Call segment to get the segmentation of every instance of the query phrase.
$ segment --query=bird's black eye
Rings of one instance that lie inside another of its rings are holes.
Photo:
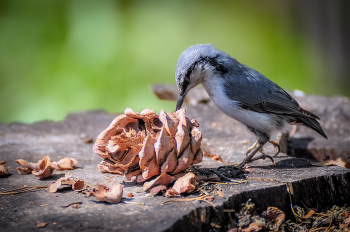
[[[185,76],[183,83],[182,81],[182,85],[180,87],[180,92],[183,93],[185,92],[190,83],[190,82],[189,78],[186,78]]]
[[[194,63],[188,68],[186,73],[184,77],[184,79],[182,83],[182,91],[180,92],[184,93],[189,85],[190,83],[190,77],[197,64],[197,62]]]
[[[190,79],[190,77],[197,63],[195,63],[191,65],[188,69],[186,74],[184,78],[184,82],[187,78],[188,82]]]

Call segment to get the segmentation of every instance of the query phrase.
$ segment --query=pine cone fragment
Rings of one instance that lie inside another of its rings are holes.
[[[31,173],[40,178],[40,179],[44,179],[47,178],[51,176],[55,169],[59,171],[69,170],[73,170],[74,166],[78,164],[77,160],[73,158],[64,158],[60,160],[57,162],[52,162],[49,156],[45,156],[36,163],[26,161],[22,159],[14,160],[18,163],[25,167],[17,167],[17,169],[18,173],[22,175],[26,175]]]
[[[105,201],[111,203],[118,203],[121,201],[123,193],[123,186],[120,184],[115,185],[110,188],[107,187],[103,185],[97,184],[97,188],[94,189],[93,194],[99,201]]]
[[[78,190],[82,189],[85,185],[84,181],[82,180],[75,180],[72,175],[68,172],[67,172],[64,177],[59,178],[58,180],[50,184],[49,188],[49,192],[53,193],[56,192],[57,192],[58,188],[63,187],[71,186],[73,190]]]
[[[62,159],[57,162],[53,162],[55,166],[55,169],[58,171],[70,170],[74,170],[74,165],[75,167],[78,163],[78,161],[76,159],[72,158],[64,158]]]
[[[54,171],[55,170],[55,166],[49,157],[50,156],[44,156],[43,158],[36,163],[30,162],[28,162],[22,159],[19,159],[14,162],[16,162],[20,164],[25,167],[17,167],[17,170],[19,174],[23,175],[32,173],[33,174],[41,179],[49,178]]]
[[[190,193],[194,191],[195,189],[196,177],[193,173],[189,172],[184,176],[179,178],[174,184],[172,188],[175,191],[180,194],[181,193]]]
[[[3,165],[3,164],[7,163],[4,161],[0,161],[0,176],[5,176],[9,174],[8,172],[8,168]]]
[[[203,154],[200,147],[202,138],[201,132],[198,130],[199,125],[195,119],[189,120],[185,115],[184,108],[173,113],[167,113],[162,110],[159,116],[152,110],[146,109],[139,113],[135,112],[128,107],[123,114],[116,117],[108,127],[98,135],[92,150],[104,159],[97,167],[102,172],[114,173],[125,176],[129,181],[135,175],[138,182],[143,182],[164,173],[171,175],[176,175],[188,169],[191,165],[202,161]]]

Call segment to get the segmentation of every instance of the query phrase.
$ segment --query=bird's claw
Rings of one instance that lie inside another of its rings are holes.
[[[276,154],[272,156],[275,157],[279,154],[281,149],[280,150],[280,146],[278,142],[271,140],[267,142],[271,143],[275,148],[276,146],[278,150]]]
[[[264,159],[269,158],[272,162],[274,165],[275,163],[272,157],[263,153],[261,153],[263,154],[257,157],[253,158],[252,158],[250,162],[251,162],[261,159],[266,160]]]
[[[250,152],[257,147],[258,143],[258,141],[257,141],[250,147],[249,147],[246,153],[246,158]]]
[[[272,162],[274,165],[275,163],[273,159],[274,158],[270,156],[263,153],[261,153],[263,154],[258,156],[254,158],[249,159],[247,158],[246,158],[239,164],[234,167],[241,169],[244,168],[245,165],[254,161],[261,159],[266,160],[264,159],[269,158]]]
[[[269,158],[272,162],[274,165],[275,163],[272,157],[263,153],[263,145],[265,144],[258,144],[258,142],[255,142],[248,150],[246,154],[246,158],[239,164],[234,167],[237,168],[242,169],[247,164],[260,159],[264,159]],[[280,152],[280,148],[279,144],[275,141],[271,140],[269,141],[267,141],[273,145],[273,146],[278,148],[278,150],[276,154],[273,157],[277,156]],[[259,156],[258,157],[254,158],[253,157],[257,152],[261,152],[263,154]]]

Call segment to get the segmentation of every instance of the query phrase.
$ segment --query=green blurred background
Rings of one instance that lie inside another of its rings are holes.
[[[150,107],[158,112],[162,108],[167,111],[173,111],[176,103],[158,100],[150,89],[150,85],[156,83],[174,83],[174,75],[176,63],[179,56],[189,46],[200,43],[211,43],[243,63],[259,71],[282,87],[289,90],[298,89],[310,94],[335,95],[350,95],[349,68],[349,1],[288,0],[196,1],[173,1],[141,0],[137,1],[87,0],[33,0],[29,1],[7,0],[0,0],[0,122],[22,121],[27,123],[45,119],[61,121],[68,112],[96,109],[105,109],[110,112],[123,112],[127,106],[137,111]]]

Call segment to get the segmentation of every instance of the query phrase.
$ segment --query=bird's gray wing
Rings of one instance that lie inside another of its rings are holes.
[[[234,78],[225,78],[226,92],[227,96],[240,104],[243,108],[262,113],[271,113],[285,115],[305,116],[307,117],[318,118],[317,116],[301,108],[295,99],[288,94],[287,92],[258,72],[242,64],[240,70],[235,70],[235,74]]]

